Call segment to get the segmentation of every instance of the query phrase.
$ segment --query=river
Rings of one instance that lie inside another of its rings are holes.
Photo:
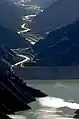
[[[40,89],[49,95],[48,96],[48,97],[38,99],[36,102],[30,104],[32,108],[31,110],[27,111],[20,112],[16,113],[20,117],[19,119],[74,119],[71,117],[73,117],[75,110],[75,109],[79,109],[79,91],[78,93],[79,87],[79,82],[78,80],[68,81],[61,81],[63,80],[54,81],[56,80],[52,81],[42,81],[36,80],[38,81],[31,81],[33,80],[29,81],[27,79],[27,83],[32,86],[36,88]],[[19,118],[15,118],[17,119]]]

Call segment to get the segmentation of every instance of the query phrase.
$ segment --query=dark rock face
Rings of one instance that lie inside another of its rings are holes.
[[[2,112],[0,112],[0,119],[12,119],[4,113]]]
[[[5,62],[12,65],[22,60],[24,60],[18,56],[14,51],[10,49],[6,46],[5,45],[1,45],[0,48],[0,59],[3,60],[5,61],[3,62]]]
[[[0,47],[0,57],[7,62],[11,64],[13,64],[17,62],[16,59],[16,54],[7,47],[2,45]]]
[[[44,10],[45,11],[39,14],[39,15],[35,17],[30,26],[30,27],[32,31],[32,32],[39,33],[39,34],[41,33],[43,35],[45,35],[45,33],[50,31],[55,30],[58,28],[60,28],[69,24],[70,24],[76,20],[79,16],[79,0],[58,0],[58,1],[51,5],[52,6]]]
[[[73,118],[78,119],[79,119],[79,110],[77,110],[76,109],[75,114]]]
[[[6,60],[2,60],[1,55],[0,57],[0,119],[11,119],[5,114],[13,114],[17,111],[21,111],[31,109],[31,108],[28,104],[34,101],[36,101],[36,98],[39,97],[43,97],[47,96],[47,95],[39,90],[33,88],[29,86],[25,83],[24,83],[23,79],[20,79],[22,78],[16,76],[14,72],[11,70],[10,66],[11,65],[4,61]]]
[[[24,38],[18,34],[17,33],[5,28],[0,25],[0,46],[2,44],[6,45],[10,48],[12,49],[15,48],[13,49],[18,48],[22,48],[29,47],[30,42],[29,44],[29,42],[24,39],[26,38]]]
[[[40,40],[38,43],[37,42],[33,48],[35,52],[36,56],[35,59],[37,59],[36,61],[38,66],[39,65],[46,65],[61,66],[71,66],[76,65],[76,67],[79,63],[79,39],[78,41],[79,37],[79,21],[74,22],[73,24],[67,25],[68,26],[62,28],[55,31],[53,31],[47,36],[45,40]]]

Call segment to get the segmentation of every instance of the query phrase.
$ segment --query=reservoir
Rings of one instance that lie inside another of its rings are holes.
[[[30,104],[32,108],[32,109],[28,111],[18,112],[17,114],[22,116],[22,118],[20,119],[74,119],[72,118],[76,109],[79,109],[79,80],[51,80],[27,80],[26,82],[30,85],[36,88],[40,89],[49,95],[47,97],[38,99],[37,101]]]

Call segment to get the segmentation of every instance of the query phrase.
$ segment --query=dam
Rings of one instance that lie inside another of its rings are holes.
[[[13,70],[15,71],[16,75],[21,77],[25,79],[23,80],[59,80],[57,79],[61,80],[59,79],[65,80],[69,80],[67,79],[71,80],[69,79],[73,80],[74,79],[79,79],[79,67],[77,66],[66,66],[68,67],[64,66],[51,66],[47,67],[35,66],[28,66],[24,68],[16,67],[14,67]]]

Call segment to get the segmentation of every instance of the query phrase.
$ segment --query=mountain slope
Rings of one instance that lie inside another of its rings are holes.
[[[26,11],[23,7],[15,5],[14,3],[8,0],[0,0],[0,24],[1,24],[6,28],[8,28],[15,31],[19,28],[20,28],[21,22],[22,24],[21,17],[26,14]]]
[[[5,62],[10,65],[11,64],[12,65],[22,60],[24,60],[20,57],[6,46],[2,45],[0,47],[0,56],[1,60]]]
[[[29,47],[29,45],[30,43],[23,38],[23,37],[18,34],[17,33],[5,28],[0,25],[0,45],[5,44],[3,45],[7,45],[7,46],[12,49],[15,48],[22,48]]]
[[[45,40],[40,40],[40,42],[36,43],[33,48],[35,52],[36,56],[35,58],[36,60],[36,64],[39,65],[47,65],[62,66],[67,66],[78,65],[79,63],[79,21],[76,21],[75,23],[68,25],[67,26],[62,28],[55,31],[53,31],[47,36]]]
[[[77,19],[78,19],[79,15],[79,0],[58,0],[58,1],[51,5],[52,6],[44,10],[45,11],[41,13],[35,17],[30,25],[31,30],[36,33],[43,34],[52,30],[54,30],[58,28],[60,28],[64,26],[66,26],[66,25],[71,23]]]
[[[27,110],[32,108],[28,105],[28,104],[34,101],[36,101],[37,98],[41,97],[45,97],[48,95],[44,93],[37,89],[32,88],[32,87],[27,85],[20,77],[16,76],[14,72],[12,70],[11,66],[1,57],[4,57],[0,53],[0,119],[12,119],[10,118],[6,115],[12,114],[12,117],[14,113],[15,115],[15,112]],[[2,50],[5,49],[2,45],[1,47],[0,50],[0,52],[2,47]],[[12,51],[8,50],[9,51],[10,51],[10,53],[15,54],[13,53],[12,52]]]

